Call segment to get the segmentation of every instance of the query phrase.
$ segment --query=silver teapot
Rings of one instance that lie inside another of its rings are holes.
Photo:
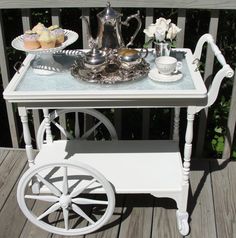
[[[107,63],[107,59],[108,55],[107,52],[98,49],[94,46],[91,50],[86,53],[82,52],[80,52],[80,56],[84,57],[83,58],[82,63],[84,67],[85,68],[90,70],[93,72],[98,72],[102,70],[105,66]]]
[[[89,23],[86,17],[82,16],[82,20],[86,23],[87,27],[88,37],[88,44],[91,49],[95,44],[97,48],[102,49],[116,49],[124,47],[128,47],[133,44],[133,42],[137,34],[141,27],[142,21],[141,23],[140,15],[139,11],[135,14],[128,17],[125,21],[121,21],[122,14],[116,11],[112,8],[111,7],[110,3],[108,1],[107,6],[104,10],[97,14],[98,24],[98,34],[95,40],[92,36]],[[122,25],[129,26],[129,21],[134,18],[138,21],[138,25],[134,33],[129,42],[125,45],[121,32],[121,27]]]

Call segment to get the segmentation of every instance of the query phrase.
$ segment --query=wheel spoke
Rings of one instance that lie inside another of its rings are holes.
[[[71,140],[75,139],[74,138],[69,132],[58,123],[54,121],[51,122],[60,130],[63,135],[66,135],[64,136]]]
[[[56,203],[50,207],[36,219],[40,220],[46,216],[59,209],[60,207],[60,203],[58,203],[60,202]]]
[[[95,178],[93,179],[86,185],[82,187],[77,190],[75,190],[75,189],[71,192],[70,197],[75,197],[79,195],[81,193],[87,188],[95,182],[96,182],[96,179]]]
[[[64,219],[65,229],[68,230],[69,228],[67,227],[69,227],[68,223],[69,225],[68,219],[69,221],[69,212],[67,208],[63,208],[63,215]]]
[[[25,195],[25,198],[29,199],[33,199],[42,201],[53,202],[58,202],[59,200],[59,198],[55,196],[45,195]]]
[[[68,191],[68,169],[65,165],[63,168],[63,186],[62,190],[64,195],[67,195]]]
[[[85,219],[90,223],[92,224],[96,224],[95,223],[87,214],[83,212],[84,211],[75,204],[72,204],[72,210]]]
[[[83,198],[75,198],[71,200],[73,201],[71,202],[73,202],[77,204],[95,204],[108,205],[108,201],[104,201],[91,199]]]
[[[85,132],[81,138],[82,139],[87,139],[92,132],[94,132],[97,127],[103,123],[100,121],[99,122],[87,131]]]
[[[38,174],[36,174],[36,177],[50,190],[53,194],[57,196],[61,196],[61,191],[52,184],[49,182],[44,178]]]

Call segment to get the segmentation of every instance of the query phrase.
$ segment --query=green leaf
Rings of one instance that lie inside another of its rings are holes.
[[[218,133],[222,133],[222,128],[221,127],[217,127],[213,130]]]
[[[151,38],[146,42],[144,43],[143,48],[148,48],[150,43],[152,43],[154,39],[155,38]]]

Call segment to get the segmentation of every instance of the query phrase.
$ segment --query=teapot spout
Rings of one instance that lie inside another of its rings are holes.
[[[88,46],[91,48],[93,48],[97,46],[96,40],[93,38],[91,32],[90,25],[87,18],[84,16],[79,17],[82,19],[82,22],[83,20],[85,24],[87,29],[87,36]]]

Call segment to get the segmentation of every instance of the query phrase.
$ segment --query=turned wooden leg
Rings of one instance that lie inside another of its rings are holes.
[[[173,128],[173,140],[175,141],[179,141],[179,129],[180,113],[180,107],[175,107],[174,123]]]
[[[19,115],[21,119],[23,129],[23,133],[25,145],[26,153],[29,165],[30,166],[32,166],[34,163],[33,146],[32,148],[31,136],[28,123],[27,109],[24,107],[19,107],[18,109]]]
[[[51,126],[50,125],[49,110],[47,109],[43,109],[43,112],[46,123],[45,122],[46,134],[46,138],[47,144],[52,143],[53,140],[52,139]]]
[[[187,127],[185,137],[184,157],[183,168],[183,180],[181,197],[178,204],[177,203],[178,209],[176,213],[177,218],[177,222],[179,230],[182,235],[187,235],[189,232],[188,216],[189,217],[187,210],[187,205],[189,185],[190,165],[192,150],[193,131],[194,113],[189,111],[188,109],[187,120]]]

